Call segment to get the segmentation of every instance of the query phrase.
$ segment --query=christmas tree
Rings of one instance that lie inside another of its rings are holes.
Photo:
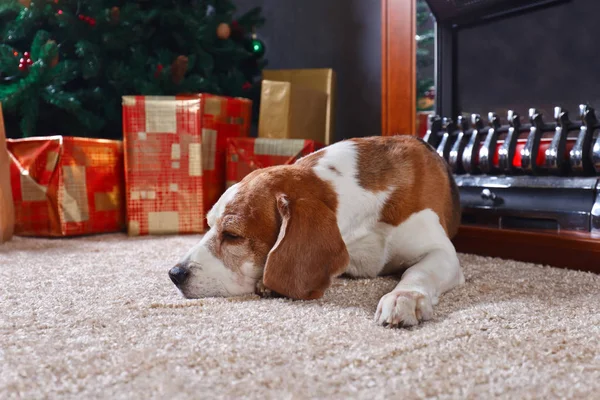
[[[23,137],[55,134],[104,138],[120,138],[122,134],[121,123],[121,96],[126,95],[171,95],[202,92],[250,98],[256,101],[259,90],[261,72],[266,64],[264,44],[254,34],[264,22],[260,8],[253,9],[238,18],[234,16],[236,9],[231,0],[5,0],[0,5],[0,101],[3,107],[9,137]]]

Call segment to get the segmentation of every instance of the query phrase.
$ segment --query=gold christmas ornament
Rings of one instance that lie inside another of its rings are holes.
[[[229,25],[225,23],[220,23],[217,28],[217,35],[219,39],[225,40],[229,38],[231,34],[231,29]]]
[[[50,62],[50,67],[53,68],[58,64],[59,60],[59,55],[57,54]],[[46,43],[53,43],[56,41],[50,40]]]
[[[111,22],[115,24],[119,23],[120,17],[120,11],[119,7],[115,6],[111,8],[110,15]]]

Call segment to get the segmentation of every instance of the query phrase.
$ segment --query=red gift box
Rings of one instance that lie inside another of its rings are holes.
[[[245,99],[232,98],[203,94],[171,97],[167,96],[123,96],[123,123],[126,160],[125,164],[127,195],[128,229],[130,235],[185,233],[202,233],[206,227],[205,215],[225,190],[225,163],[226,141],[229,137],[248,136],[250,127],[252,101]]]
[[[123,231],[125,219],[123,201],[124,190],[122,141],[58,136],[21,139],[7,139],[7,147],[11,160],[11,181],[15,211],[15,234],[25,236],[70,236]]]
[[[240,181],[247,175],[253,171],[262,168],[278,165],[287,165],[295,163],[298,159],[324,147],[324,145],[313,140],[295,139],[242,138],[228,139],[227,158],[227,187],[228,187]]]

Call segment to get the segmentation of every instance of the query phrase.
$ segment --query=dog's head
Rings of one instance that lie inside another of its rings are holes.
[[[261,279],[265,287],[281,295],[297,299],[315,299],[321,297],[331,282],[331,278],[342,273],[349,261],[349,256],[337,225],[336,213],[337,197],[331,186],[321,180],[309,170],[294,165],[261,169],[252,173],[226,191],[207,215],[209,230],[198,244],[191,249],[169,273],[171,279],[186,298],[237,296],[254,292],[257,284]]]

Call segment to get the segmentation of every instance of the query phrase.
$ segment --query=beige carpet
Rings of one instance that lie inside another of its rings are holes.
[[[17,239],[0,247],[0,398],[47,399],[65,398],[84,399],[104,398],[159,399],[267,398],[280,399],[329,398],[335,399],[490,398],[600,398],[600,276],[471,256],[461,256],[468,284],[442,297],[434,320],[411,330],[393,330],[376,326],[372,320],[378,299],[396,284],[392,279],[338,281],[322,301],[294,302],[281,299],[260,300],[252,296],[235,299],[185,300],[179,297],[167,276],[167,270],[199,237],[129,238],[120,234],[65,240]]]

